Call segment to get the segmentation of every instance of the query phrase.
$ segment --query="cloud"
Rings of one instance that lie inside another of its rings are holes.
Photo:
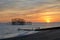
[[[4,10],[12,8],[11,9],[19,10],[24,9],[22,10],[27,9],[34,8],[34,7],[46,4],[52,3],[54,1],[46,0],[0,0],[0,10]]]
[[[52,16],[52,15],[56,16],[60,15],[60,0],[0,0],[0,18],[3,17],[4,18],[9,17],[7,18],[12,17],[10,18],[15,17],[20,17],[20,16],[24,18],[27,18],[27,16],[31,19],[39,18],[43,16]],[[37,17],[37,15],[38,15],[38,16]]]

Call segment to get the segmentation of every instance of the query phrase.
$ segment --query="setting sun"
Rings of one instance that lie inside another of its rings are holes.
[[[52,18],[49,16],[45,16],[44,18],[43,16],[44,22],[50,23],[51,21],[52,23]]]
[[[49,23],[51,22],[50,19],[46,19],[46,22]]]

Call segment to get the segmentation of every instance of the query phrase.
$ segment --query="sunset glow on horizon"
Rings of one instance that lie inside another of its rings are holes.
[[[0,3],[0,22],[7,22],[11,21],[12,18],[21,18],[27,20],[25,21],[38,22],[48,22],[46,23],[55,22],[60,22],[60,1],[58,0],[1,0]]]

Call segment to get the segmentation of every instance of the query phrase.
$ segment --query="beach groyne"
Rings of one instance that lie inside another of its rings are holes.
[[[60,29],[56,28],[58,29],[52,30],[48,30],[40,31],[37,33],[35,33],[33,34],[20,37],[20,36],[15,37],[6,39],[2,39],[5,40],[60,40]]]

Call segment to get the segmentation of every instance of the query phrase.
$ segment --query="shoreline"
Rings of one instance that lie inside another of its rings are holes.
[[[60,27],[54,27],[56,28],[51,28],[48,30],[49,29],[41,31],[40,31],[36,33],[23,36],[18,36],[10,38],[4,39],[0,39],[1,40],[56,40],[60,39]],[[51,30],[52,29],[54,30]]]
[[[0,39],[3,40],[56,40],[60,39],[60,29],[55,29],[57,30],[49,30],[43,31],[29,35],[24,36],[20,37],[20,36],[15,37],[6,39]]]

